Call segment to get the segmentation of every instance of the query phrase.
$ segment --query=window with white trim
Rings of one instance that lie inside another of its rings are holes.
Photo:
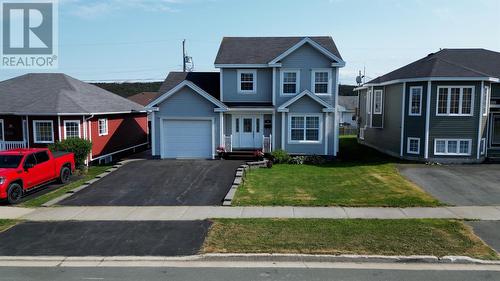
[[[298,93],[299,87],[300,72],[297,70],[285,70],[282,72],[281,81],[281,94],[284,95],[293,95]]]
[[[103,136],[108,135],[108,119],[106,118],[102,118],[98,120],[98,130],[99,136]]]
[[[366,100],[367,104],[366,103],[367,109],[367,113],[370,114],[371,114],[371,103],[372,91],[368,91],[367,94]]]
[[[438,95],[436,109],[436,115],[441,116],[471,116],[473,115],[472,111],[473,105],[474,88],[469,86],[463,87],[457,87],[453,86],[449,87],[443,87],[439,86],[438,89]]]
[[[64,123],[64,137],[65,139],[72,138],[80,138],[81,136],[80,125],[80,121],[78,120],[65,120]]]
[[[33,128],[34,142],[37,143],[53,143],[54,141],[53,121],[51,120],[34,120],[33,123]]]
[[[487,116],[488,114],[488,105],[490,96],[489,92],[490,90],[488,86],[485,86],[483,90],[483,94],[481,107],[481,111],[483,116]]]
[[[486,153],[486,138],[482,138],[480,144],[480,153],[481,155],[485,155]]]
[[[409,115],[412,116],[419,116],[421,115],[422,101],[422,97],[423,87],[419,86],[421,87],[410,87],[409,111]]]
[[[407,153],[410,154],[419,154],[420,152],[420,138],[416,138],[410,137],[407,140]]]
[[[470,139],[435,139],[434,154],[437,155],[459,155],[470,156],[471,152],[472,140]]]
[[[290,135],[289,142],[319,142],[321,137],[321,119],[319,115],[292,115],[289,120],[290,124],[289,137]]]
[[[329,84],[330,78],[330,71],[324,70],[313,70],[312,73],[312,89],[315,94],[330,94],[330,88]]]
[[[237,72],[238,88],[238,92],[241,93],[256,93],[256,87],[257,71],[255,70],[238,70]]]
[[[374,93],[374,114],[382,114],[383,102],[383,91],[381,90],[375,90]]]

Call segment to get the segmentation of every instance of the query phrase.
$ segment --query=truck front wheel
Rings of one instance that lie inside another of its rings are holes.
[[[61,168],[59,180],[60,183],[63,184],[67,183],[70,179],[71,174],[71,170],[67,167],[62,167],[64,168]]]
[[[7,192],[7,199],[10,205],[11,204],[15,204],[19,202],[19,201],[22,197],[23,193],[23,189],[21,185],[17,183],[13,183],[9,185]]]

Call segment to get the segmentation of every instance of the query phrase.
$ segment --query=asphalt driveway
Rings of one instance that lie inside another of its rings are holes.
[[[62,201],[59,205],[76,206],[199,206],[220,205],[223,199],[229,190],[234,179],[236,168],[243,163],[239,161],[217,160],[142,160],[127,164],[81,191]]]
[[[500,205],[500,165],[494,164],[462,165],[430,166],[419,164],[409,164],[407,165],[398,165],[401,174],[441,201],[448,204],[460,206],[473,206]]]
[[[0,256],[168,256],[191,255],[198,253],[208,232],[211,222],[207,221],[161,221],[139,222],[107,221],[75,222],[68,221],[64,222],[24,222],[0,233]]]
[[[486,243],[497,252],[500,253],[500,221],[470,221],[465,223],[473,228],[474,233],[482,239]]]

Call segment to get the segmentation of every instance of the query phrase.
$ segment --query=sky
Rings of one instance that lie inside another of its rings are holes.
[[[500,0],[337,0],[106,0],[59,0],[59,68],[50,72],[61,72],[85,81],[159,81],[164,79],[169,71],[182,71],[182,40],[186,39],[188,55],[193,57],[195,71],[217,71],[213,65],[221,39],[225,36],[304,36],[323,35],[332,36],[346,64],[340,71],[340,84],[355,84],[355,78],[359,70],[366,69],[366,78],[374,78],[412,62],[442,48],[484,48],[500,52]],[[33,71],[0,69],[0,81]]]

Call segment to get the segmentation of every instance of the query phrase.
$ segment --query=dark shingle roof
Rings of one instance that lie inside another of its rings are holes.
[[[192,82],[212,96],[219,100],[220,100],[220,76],[219,72],[170,72],[163,83],[160,88],[159,93],[161,95],[167,92],[172,89],[185,80],[191,81]]]
[[[0,82],[0,113],[17,114],[45,114],[49,115],[62,114],[80,114],[103,113],[141,111],[145,109],[138,104],[93,85],[81,81],[61,73],[31,73]]]
[[[339,96],[338,99],[339,99],[338,104],[342,106],[346,109],[349,110],[353,110],[357,108],[358,106],[358,96]]]
[[[416,61],[396,70],[372,80],[367,84],[376,84],[399,79],[404,79],[430,77],[489,77],[500,78],[500,53],[483,49],[443,49],[438,52],[431,54],[426,57]]]
[[[158,92],[142,92],[128,97],[128,99],[134,102],[144,106],[148,105],[148,104],[156,98],[159,96]]]
[[[221,43],[215,62],[215,64],[266,64],[271,61],[302,40],[307,37],[224,37]],[[312,37],[308,37],[326,49],[339,58],[342,59],[340,54],[331,36],[314,36]]]

